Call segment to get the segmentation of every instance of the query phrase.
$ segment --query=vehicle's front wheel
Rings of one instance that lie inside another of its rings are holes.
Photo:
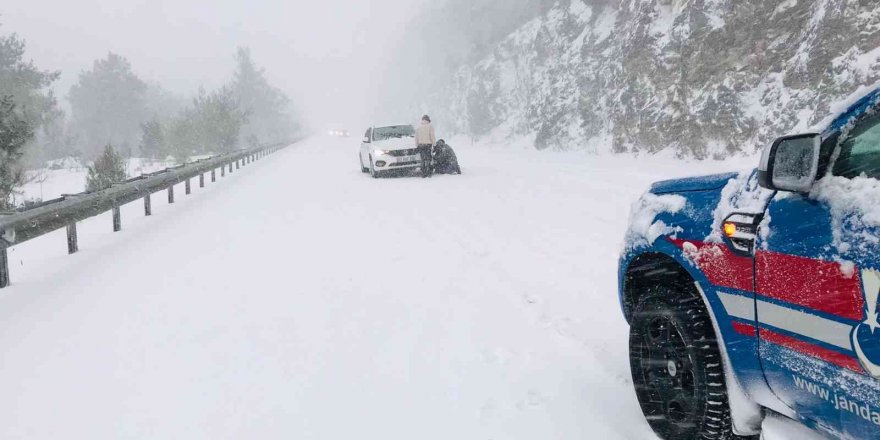
[[[379,178],[380,176],[380,172],[375,169],[374,161],[373,160],[371,156],[369,158],[370,164],[369,169],[370,175],[374,178]]]
[[[369,173],[370,171],[370,169],[364,166],[362,161],[362,157],[360,153],[359,154],[359,165],[362,173]]]
[[[655,286],[653,291],[639,303],[632,319],[630,331],[630,362],[633,381],[639,403],[648,422],[657,435],[666,440],[714,440],[733,439],[729,407],[722,360],[712,323],[701,298],[679,293],[668,287]]]

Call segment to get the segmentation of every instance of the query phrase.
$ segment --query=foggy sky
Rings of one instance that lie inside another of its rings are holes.
[[[4,0],[0,10],[0,33],[15,32],[27,42],[26,56],[43,69],[60,70],[63,76],[54,88],[63,101],[81,71],[91,68],[92,62],[112,51],[128,58],[137,74],[147,82],[158,82],[171,91],[190,97],[200,86],[213,89],[231,78],[234,66],[233,55],[237,46],[250,46],[255,62],[265,68],[271,82],[289,94],[306,120],[319,130],[330,124],[342,124],[356,131],[372,117],[372,102],[379,76],[386,74],[383,51],[393,50],[408,23],[425,0],[148,0]]]

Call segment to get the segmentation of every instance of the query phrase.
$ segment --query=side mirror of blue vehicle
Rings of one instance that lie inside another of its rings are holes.
[[[781,191],[804,193],[809,192],[818,176],[821,140],[821,134],[812,133],[780,137],[771,146],[764,151],[758,171],[759,184],[764,188]]]

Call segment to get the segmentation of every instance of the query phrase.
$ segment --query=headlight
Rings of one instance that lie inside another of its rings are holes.
[[[373,151],[373,154],[379,156],[388,154],[388,151],[386,150],[381,150],[377,149]]]

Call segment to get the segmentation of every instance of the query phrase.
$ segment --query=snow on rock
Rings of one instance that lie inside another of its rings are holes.
[[[482,137],[501,127],[512,139],[532,135],[537,149],[577,149],[595,152],[654,152],[667,149],[686,156],[723,158],[738,152],[752,153],[768,145],[776,136],[813,127],[840,108],[833,105],[854,91],[880,81],[880,6],[875,2],[852,3],[846,0],[753,2],[745,9],[734,0],[709,0],[692,3],[680,0],[637,0],[611,3],[592,0],[561,1],[511,34],[471,63],[462,65],[444,87],[424,105],[438,113],[438,119],[460,132]],[[517,81],[500,80],[514,75]]]
[[[873,83],[860,86],[847,95],[829,104],[829,113],[826,117],[804,131],[815,132],[819,132],[827,127],[835,119],[841,114],[863,98],[870,92],[880,88],[880,80]],[[880,96],[874,101],[874,105],[880,100]]]

